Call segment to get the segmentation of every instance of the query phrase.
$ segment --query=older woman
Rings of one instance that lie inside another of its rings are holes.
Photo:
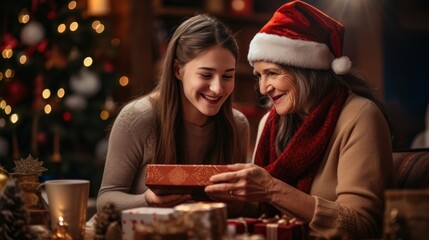
[[[392,160],[391,135],[387,119],[363,80],[350,73],[351,64],[349,59],[342,55],[342,50],[344,30],[343,25],[312,6],[300,1],[294,1],[284,5],[277,10],[272,18],[255,36],[250,44],[248,58],[258,79],[260,92],[267,97],[272,108],[261,120],[253,164],[237,164],[229,166],[232,172],[215,175],[210,180],[214,183],[206,188],[206,192],[214,198],[226,200],[227,191],[230,199],[249,202],[243,210],[243,214],[263,212],[270,215],[284,213],[309,222],[310,234],[315,237],[328,238],[368,238],[380,236],[382,227],[383,195],[384,189],[390,184],[392,173]]]

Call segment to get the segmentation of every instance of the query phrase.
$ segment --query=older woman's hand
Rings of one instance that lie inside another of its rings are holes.
[[[210,180],[213,184],[205,187],[205,192],[210,196],[215,196],[225,201],[237,200],[242,201],[256,201],[263,202],[270,201],[270,190],[273,185],[274,179],[265,169],[253,164],[234,164],[227,166],[231,172],[220,173],[211,177]]]
[[[188,201],[192,199],[193,198],[189,195],[158,195],[153,192],[149,189],[145,192],[145,199],[148,205],[148,206],[157,207],[173,207],[177,205]]]

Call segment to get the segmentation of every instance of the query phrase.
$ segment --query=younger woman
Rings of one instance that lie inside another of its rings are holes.
[[[231,95],[234,89],[236,62],[238,58],[238,48],[235,38],[229,29],[215,18],[204,14],[200,14],[188,19],[177,28],[172,37],[168,47],[157,87],[152,93],[129,103],[123,108],[115,121],[110,135],[106,163],[102,182],[97,201],[98,210],[109,201],[113,202],[119,210],[145,206],[171,207],[192,199],[190,195],[157,195],[145,186],[146,165],[150,163],[191,164],[221,164],[245,162],[249,139],[249,123],[243,114],[232,108]]]

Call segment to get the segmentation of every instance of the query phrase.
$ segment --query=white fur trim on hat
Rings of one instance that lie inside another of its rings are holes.
[[[329,49],[326,44],[310,41],[306,41],[298,39],[293,39],[286,37],[272,34],[262,33],[257,33],[250,43],[248,55],[248,60],[251,66],[253,66],[253,62],[260,60],[265,61],[269,61],[275,63],[284,64],[298,67],[314,69],[330,69],[332,61],[334,60],[334,56]]]
[[[350,60],[347,56],[342,56],[342,57],[334,59],[334,60],[332,63],[332,68],[335,73],[341,75],[348,73],[350,71],[352,64]]]

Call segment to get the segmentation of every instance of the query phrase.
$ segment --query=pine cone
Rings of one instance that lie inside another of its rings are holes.
[[[14,239],[35,239],[37,238],[31,231],[29,227],[29,215],[27,211],[24,206],[24,202],[22,198],[22,193],[20,189],[16,183],[14,179],[9,179],[4,188],[0,196],[0,202],[2,203],[0,207],[0,239],[7,239],[5,240]]]
[[[95,231],[96,239],[104,239],[108,226],[113,222],[117,221],[120,225],[121,221],[121,216],[120,212],[116,209],[115,203],[107,202],[97,214],[95,218]]]

